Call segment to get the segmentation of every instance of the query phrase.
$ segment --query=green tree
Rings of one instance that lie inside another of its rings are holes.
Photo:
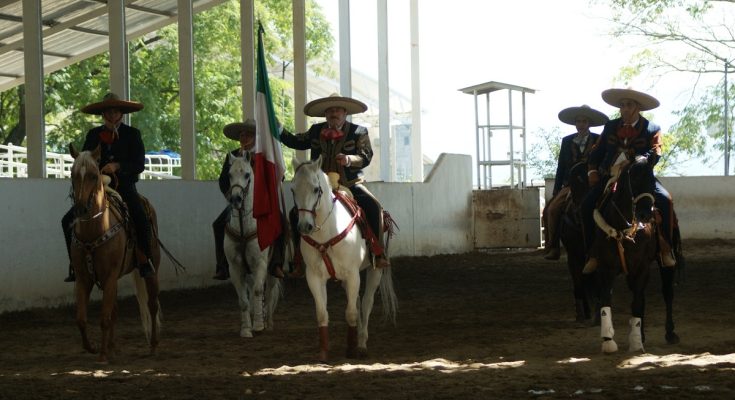
[[[729,119],[725,120],[725,89],[724,75],[735,73],[735,38],[731,29],[735,24],[735,0],[591,0],[609,5],[614,25],[613,36],[624,40],[628,43],[641,40],[645,48],[633,56],[629,65],[621,70],[619,78],[625,84],[644,72],[649,73],[655,78],[670,74],[684,74],[691,83],[691,100],[674,114],[679,118],[664,138],[664,148],[666,156],[659,167],[661,171],[676,172],[676,160],[696,158],[709,162],[721,159],[725,149],[725,126],[732,133],[732,108],[728,112]],[[729,108],[735,105],[735,76],[731,76],[727,83]],[[714,74],[718,79],[703,79]],[[705,85],[704,81],[715,81]]]
[[[533,136],[539,138],[538,142],[532,144],[529,149],[528,158],[528,166],[539,176],[543,179],[554,179],[557,166],[557,162],[560,150],[563,133],[559,127],[554,127],[550,129],[540,128],[533,133]]]
[[[242,90],[239,0],[230,0],[218,6],[194,16],[195,91],[196,111],[197,179],[213,179],[217,177],[226,152],[238,146],[222,134],[222,126],[242,118]],[[129,43],[129,58],[131,82],[131,99],[142,102],[145,108],[131,116],[131,123],[141,130],[146,148],[150,150],[167,149],[180,151],[178,63],[178,34],[176,25],[171,25]],[[101,122],[99,118],[77,112],[81,106],[97,101],[109,90],[109,54],[105,53],[87,59],[48,75],[45,80],[45,119],[48,127],[47,146],[49,151],[64,152],[69,141],[80,147],[85,131]],[[291,84],[283,79],[282,69],[293,61],[291,0],[263,0],[255,3],[256,17],[265,27],[264,43],[268,61],[270,82],[279,119],[287,128],[293,129],[293,103],[290,97]],[[312,1],[307,1],[306,55],[311,64],[327,66],[332,57],[333,39],[330,33],[329,26],[318,5]],[[5,140],[15,131],[22,142],[25,135],[21,114],[22,86],[0,93],[0,139]],[[328,68],[314,68],[319,73],[329,73]],[[286,150],[286,158],[290,158],[291,150]]]

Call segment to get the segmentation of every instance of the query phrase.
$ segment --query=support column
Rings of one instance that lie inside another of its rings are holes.
[[[411,92],[412,112],[411,117],[412,121],[410,142],[411,140],[411,158],[412,182],[423,182],[423,155],[421,139],[422,132],[421,127],[420,81],[419,28],[418,0],[410,0],[410,23],[411,45]]]
[[[395,180],[394,172],[392,167],[393,163],[393,153],[391,144],[390,109],[389,99],[390,95],[389,82],[388,55],[388,45],[387,0],[378,0],[377,18],[378,26],[378,68],[379,118],[380,142],[380,175],[382,180],[386,182],[390,182]]]
[[[254,0],[241,0],[240,4],[241,12],[241,62],[242,84],[242,99],[243,121],[249,118],[254,118],[255,114],[256,91],[255,87],[254,50]]]
[[[306,71],[305,18],[305,0],[293,0],[293,28],[294,76],[294,104],[295,132],[306,132],[308,128],[307,123],[306,116],[303,112],[304,105],[306,104],[306,85],[307,75]],[[309,157],[309,151],[296,150],[295,155],[298,162],[305,162]]]
[[[27,161],[27,177],[32,178],[46,178],[46,155],[44,109],[43,57],[41,0],[23,0],[22,7],[23,17],[24,53],[25,92],[25,114]],[[22,145],[20,142],[15,145]]]
[[[194,77],[193,23],[193,5],[192,0],[178,0],[179,77],[180,93],[180,119],[182,178],[186,180],[196,180],[196,136]]]
[[[339,0],[339,45],[340,67],[340,95],[347,97],[352,97],[351,65],[351,42],[350,31],[351,27],[350,22],[350,0]],[[347,119],[351,121],[351,116]]]
[[[110,91],[118,95],[121,99],[130,100],[129,84],[128,44],[126,36],[125,15],[125,7],[124,0],[108,0],[108,12],[109,30],[108,34],[110,58]],[[129,124],[129,115],[125,115],[125,122]]]

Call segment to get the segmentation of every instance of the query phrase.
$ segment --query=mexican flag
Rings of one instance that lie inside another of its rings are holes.
[[[264,32],[262,25],[259,25],[258,32],[257,65],[257,86],[255,119],[256,123],[256,140],[255,149],[253,217],[257,219],[257,235],[260,248],[264,249],[272,244],[282,232],[280,190],[285,170],[280,144],[278,140],[279,136],[271,95],[267,73],[262,36]]]

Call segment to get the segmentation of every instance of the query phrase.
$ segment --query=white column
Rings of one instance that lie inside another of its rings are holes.
[[[419,35],[419,25],[418,0],[410,0],[410,20],[411,42],[411,91],[412,107],[411,148],[412,170],[412,182],[423,182],[423,156],[421,138],[421,123],[420,78]]]
[[[32,178],[46,178],[46,163],[45,128],[43,100],[44,98],[42,40],[41,0],[23,0],[22,6],[23,18],[24,53],[25,93],[25,117],[27,158],[27,177]]]
[[[192,0],[178,0],[179,77],[180,93],[180,119],[182,178],[186,180],[196,180],[196,146],[194,75],[193,25],[193,5]]]
[[[123,99],[130,99],[129,94],[128,48],[126,36],[125,15],[125,7],[124,0],[108,0],[108,12],[109,30],[108,34],[110,57],[110,91],[116,94]],[[126,122],[129,122],[129,117],[126,115]]]
[[[350,31],[351,27],[350,20],[350,4],[349,0],[339,0],[339,46],[340,68],[340,95],[351,98],[352,94],[351,67],[351,42]]]
[[[254,118],[255,114],[255,107],[256,91],[255,87],[254,50],[255,45],[254,36],[254,0],[241,0],[241,63],[242,85],[242,93],[243,121],[249,118]]]
[[[303,112],[303,108],[306,103],[306,87],[307,75],[306,71],[305,36],[305,0],[293,0],[293,43],[294,61],[293,65],[294,71],[294,104],[295,132],[304,132],[308,130],[306,116]],[[307,160],[309,156],[307,151],[296,150],[295,155],[298,162],[303,162]]]
[[[387,0],[377,0],[378,43],[378,67],[379,119],[380,141],[380,175],[382,180],[386,182],[394,181],[394,172],[392,166],[392,153],[390,125],[390,109],[389,98],[390,94],[389,87],[388,48]]]

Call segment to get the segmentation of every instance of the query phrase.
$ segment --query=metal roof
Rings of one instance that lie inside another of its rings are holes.
[[[84,59],[108,50],[108,9],[106,0],[41,0],[43,34],[43,51],[44,73],[47,74]],[[24,83],[23,30],[23,19],[22,0],[0,0],[0,92]],[[178,0],[125,0],[126,33],[129,41],[159,29],[169,24],[177,22]],[[194,12],[199,12],[220,4],[227,0],[192,0]]]
[[[504,89],[520,91],[524,93],[535,93],[535,90],[528,88],[510,84],[493,81],[488,82],[472,86],[460,89],[458,90],[467,94],[484,94]]]

